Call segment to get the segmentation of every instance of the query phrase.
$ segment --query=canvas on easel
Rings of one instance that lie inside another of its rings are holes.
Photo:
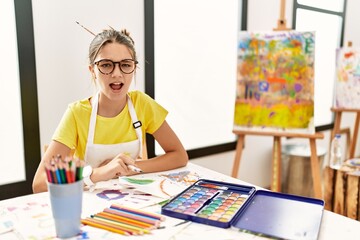
[[[334,108],[355,109],[360,109],[360,48],[350,47],[345,47],[337,49],[336,66],[336,87]]]
[[[283,18],[274,32],[240,32],[238,40],[238,57],[236,91],[233,131],[238,137],[232,173],[232,177],[237,177],[244,143],[245,135],[273,136],[272,172],[271,191],[281,191],[281,137],[304,138],[309,139],[311,154],[310,160],[314,191],[315,197],[321,198],[322,194],[319,163],[316,151],[316,139],[323,138],[323,134],[315,133],[314,118],[314,66],[315,44],[315,33],[310,31],[305,32],[287,31]]]
[[[356,115],[354,126],[352,131],[353,133],[350,139],[348,158],[354,158],[356,150],[358,134],[360,126],[360,47],[352,47],[352,42],[348,42],[348,46],[337,49],[336,66],[335,94],[334,97],[334,107],[330,109],[335,113],[334,127],[331,136],[331,140],[337,132],[338,133],[343,134],[345,129],[340,129],[341,124],[341,120],[343,113],[355,113]]]
[[[238,42],[238,57],[235,110],[234,117],[234,131],[241,131],[303,133],[308,133],[310,134],[315,132],[314,121],[314,68],[315,36],[314,32],[278,31],[272,32],[240,32]]]
[[[347,134],[347,139],[346,145],[348,149],[348,154],[344,156],[347,163],[358,160],[355,157],[359,128],[360,128],[360,47],[352,47],[352,42],[348,42],[348,46],[337,49],[336,56],[336,70],[335,87],[334,104],[331,109],[335,115],[334,124],[330,139],[334,138],[335,134]],[[325,208],[336,213],[355,219],[360,219],[358,210],[359,184],[359,177],[357,173],[352,173],[354,166],[347,164],[339,170],[333,169],[326,165],[324,177],[325,183],[324,197],[326,204]],[[343,113],[349,113],[356,114],[354,125],[352,129],[352,136],[350,136],[350,128],[341,129],[341,122]]]

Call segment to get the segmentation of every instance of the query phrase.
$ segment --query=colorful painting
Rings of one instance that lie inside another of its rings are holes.
[[[352,48],[347,47],[338,49],[337,53],[336,68],[336,83],[335,106],[336,108],[355,109],[360,109],[360,48]]]
[[[314,32],[299,32],[290,31],[286,32],[267,32],[261,33],[243,32],[239,33],[238,50],[237,81],[236,97],[234,119],[234,130],[277,131],[281,131],[307,133],[312,133],[315,131],[314,124],[314,62],[315,40]]]

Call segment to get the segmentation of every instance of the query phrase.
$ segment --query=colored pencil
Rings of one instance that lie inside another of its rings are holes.
[[[75,182],[76,180],[76,165],[74,161],[72,161],[69,163],[70,167],[70,171],[72,179],[72,182]]]
[[[137,220],[131,219],[124,217],[109,213],[105,212],[101,212],[96,214],[96,215],[102,216],[115,220],[127,223],[131,225],[148,229],[154,229],[155,227],[155,226],[149,223],[142,222]]]
[[[71,164],[72,162],[71,158],[67,157],[64,157],[66,158],[62,161],[65,171],[66,177],[68,183],[72,183],[75,181],[72,178],[71,168]]]
[[[73,183],[72,176],[70,169],[67,167],[67,169],[65,169],[67,182],[69,183]]]
[[[112,232],[120,234],[129,236],[130,234],[128,232],[124,231],[114,228],[110,227],[100,224],[99,224],[88,219],[81,219],[81,223],[84,224],[95,227],[99,228]]]
[[[138,234],[150,233],[150,230],[144,228],[140,228],[132,225],[130,225],[126,223],[111,219],[103,216],[95,215],[91,217],[94,219],[95,219],[106,222],[110,224],[112,224],[116,225],[125,229],[127,229],[131,231],[135,231]]]
[[[62,179],[60,173],[60,172],[57,166],[55,164],[54,168],[55,166],[55,172],[57,179],[57,183],[61,184],[62,183]]]
[[[113,208],[126,211],[132,213],[138,214],[146,216],[163,221],[165,220],[165,216],[164,216],[160,214],[153,213],[142,210],[130,208],[125,206],[116,204],[112,204],[111,207],[112,208]]]
[[[67,183],[66,174],[66,173],[61,161],[58,161],[58,168],[60,175],[62,184],[63,183]]]
[[[126,228],[126,227],[111,223],[104,221],[106,220],[93,218],[88,218],[88,220],[90,220],[99,224],[104,225],[108,227],[111,227],[120,230],[124,231],[131,235],[143,235],[143,233],[132,229]]]
[[[50,172],[52,176],[53,183],[56,183],[54,184],[58,183],[57,176],[56,177],[55,167],[53,166],[50,167]]]
[[[138,173],[142,173],[143,172],[140,168],[136,167],[133,165],[127,165],[129,169],[133,171]]]
[[[160,221],[137,214],[131,213],[117,209],[111,208],[107,208],[103,210],[106,212],[111,213],[121,216],[137,220],[148,223],[150,223],[157,227],[160,225]]]
[[[53,183],[51,172],[49,169],[46,169],[46,173],[48,182]]]
[[[82,175],[84,164],[82,161],[81,163],[79,159],[76,159],[76,181],[80,180],[84,177]]]
[[[54,183],[54,181],[53,176],[51,171],[51,167],[50,163],[46,162],[45,163],[45,168],[47,176],[48,182],[50,183]]]

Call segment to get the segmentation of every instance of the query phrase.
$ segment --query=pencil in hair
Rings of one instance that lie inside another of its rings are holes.
[[[75,22],[82,27],[84,29],[93,35],[96,36],[96,34],[95,34],[91,31],[82,25],[77,21]]]

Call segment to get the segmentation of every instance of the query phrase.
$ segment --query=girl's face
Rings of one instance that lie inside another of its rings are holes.
[[[125,99],[127,93],[129,89],[135,71],[129,74],[124,73],[120,69],[120,64],[124,65],[124,69],[129,66],[125,63],[125,64],[120,63],[116,63],[114,69],[111,73],[107,74],[100,72],[101,67],[102,61],[98,65],[94,64],[95,65],[88,67],[95,78],[95,82],[99,89],[101,94],[106,97],[110,100],[120,100]],[[125,45],[117,43],[108,43],[102,47],[97,56],[94,62],[97,62],[104,59],[109,60],[113,62],[118,62],[122,61],[126,59],[133,59],[130,51]],[[102,65],[103,67],[107,67],[108,65]]]

